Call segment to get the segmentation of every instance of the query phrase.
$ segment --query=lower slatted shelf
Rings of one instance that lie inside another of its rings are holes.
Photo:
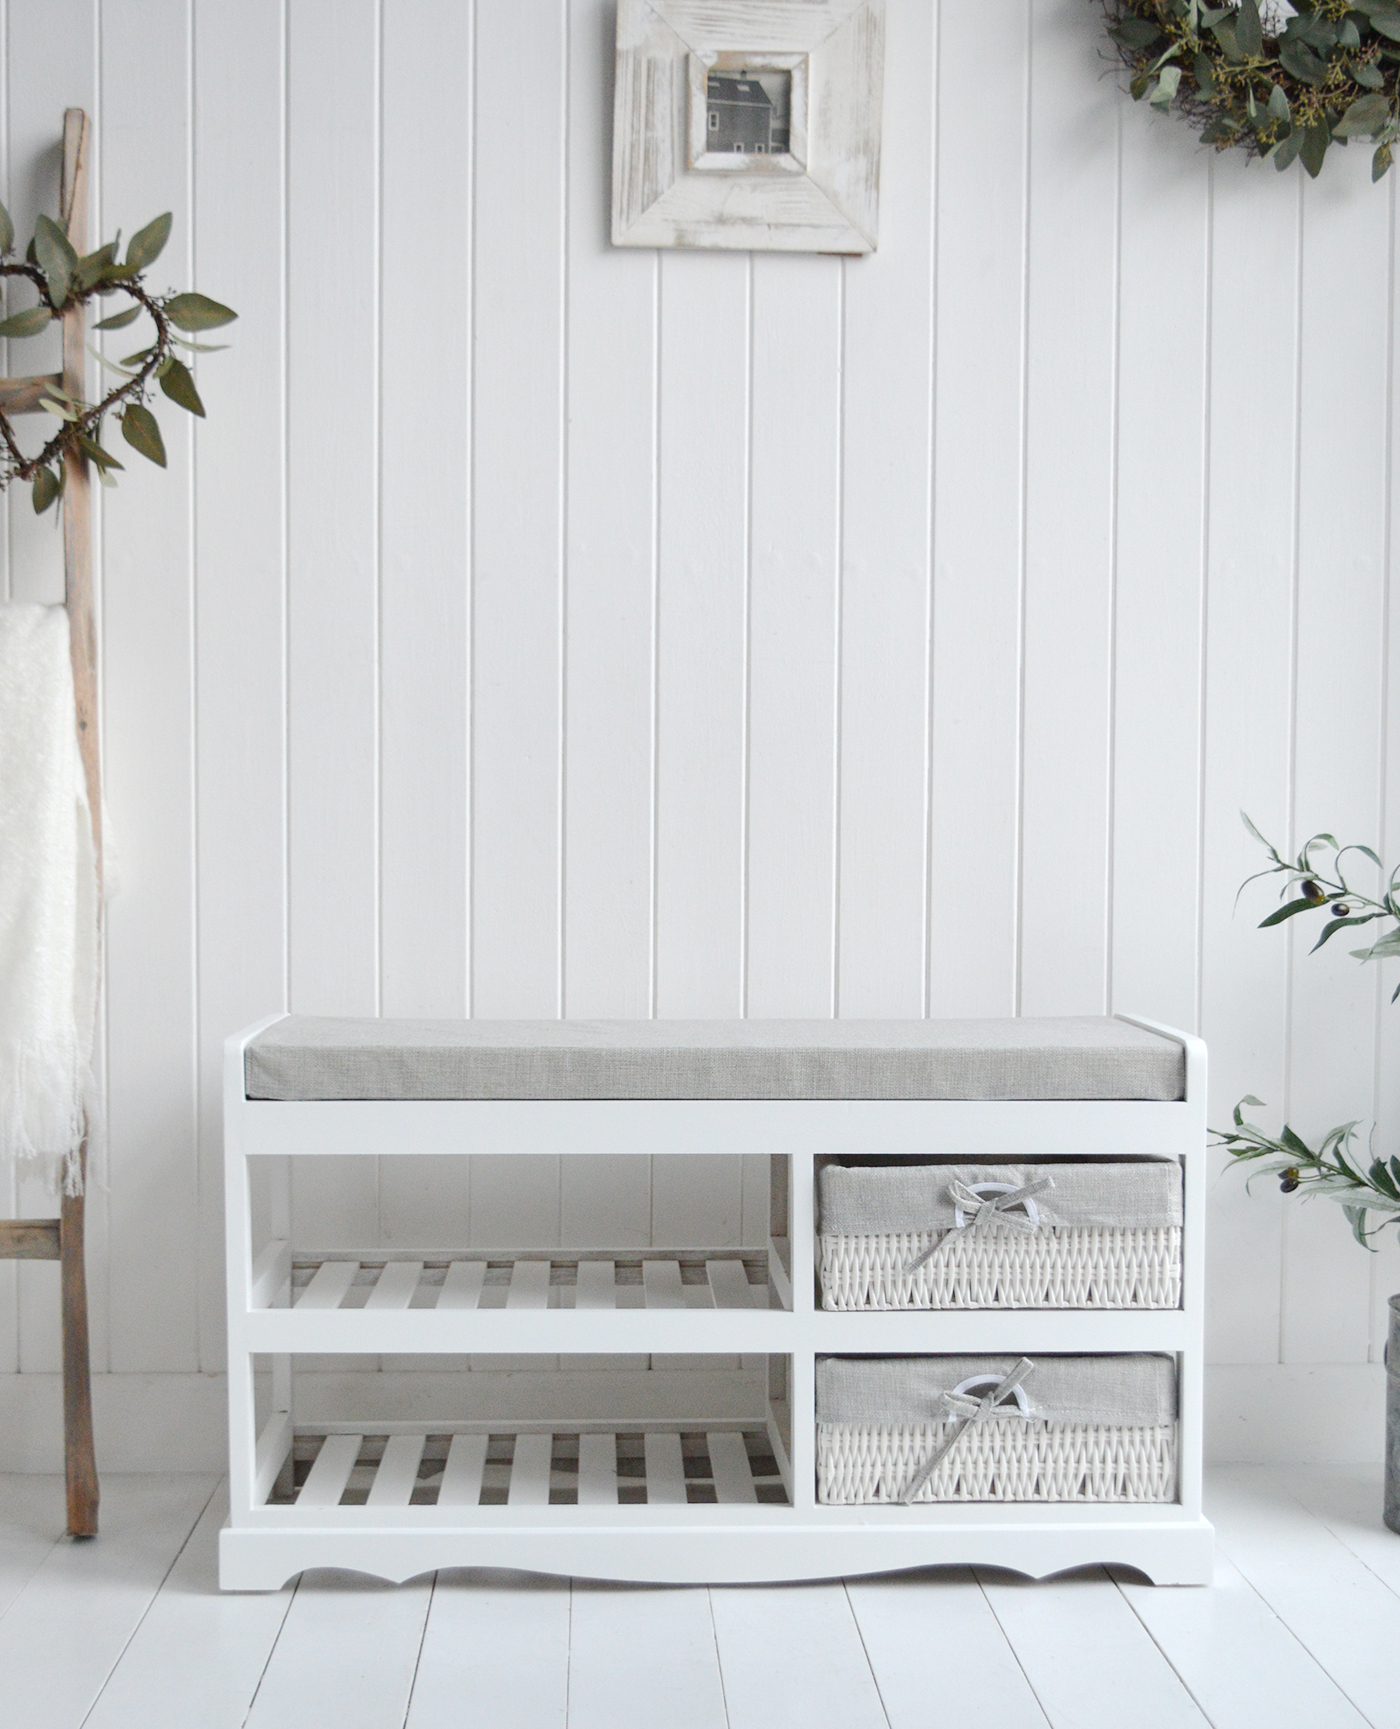
[[[788,1497],[768,1433],[763,1428],[729,1423],[701,1430],[662,1427],[653,1423],[609,1430],[546,1426],[396,1433],[298,1431],[291,1452],[268,1497],[268,1506],[326,1507],[487,1506],[788,1505]]]
[[[291,1304],[297,1309],[482,1309],[767,1308],[775,1306],[766,1251],[697,1250],[668,1252],[562,1252],[530,1251],[408,1257],[294,1256],[291,1265]]]

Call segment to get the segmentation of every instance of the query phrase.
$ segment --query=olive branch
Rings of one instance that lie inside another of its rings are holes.
[[[1108,33],[1130,74],[1130,95],[1163,113],[1175,109],[1200,131],[1202,140],[1218,149],[1241,148],[1284,169],[1297,160],[1315,178],[1331,145],[1366,136],[1375,143],[1371,178],[1378,179],[1387,172],[1400,131],[1400,0],[1265,0],[1235,0],[1234,4],[1208,5],[1202,0],[1096,0],[1108,20]]]
[[[1302,1190],[1304,1200],[1321,1195],[1340,1204],[1358,1243],[1371,1250],[1375,1246],[1368,1240],[1390,1225],[1400,1226],[1400,1158],[1392,1157],[1388,1163],[1374,1156],[1366,1167],[1353,1151],[1357,1121],[1331,1128],[1314,1151],[1286,1123],[1276,1139],[1243,1119],[1243,1106],[1262,1107],[1264,1102],[1250,1095],[1239,1102],[1233,1112],[1234,1129],[1227,1131],[1211,1131],[1213,1145],[1225,1148],[1237,1163],[1264,1161],[1245,1183],[1247,1188],[1255,1175],[1277,1175],[1284,1194]],[[1373,1212],[1381,1215],[1379,1224],[1367,1229],[1367,1215]]]
[[[167,457],[158,421],[147,405],[156,383],[167,398],[195,416],[206,413],[189,369],[174,353],[177,346],[192,352],[214,352],[226,345],[203,344],[178,335],[218,328],[236,319],[234,311],[196,292],[153,294],[145,286],[144,273],[163,251],[171,230],[172,215],[162,214],[131,237],[124,262],[117,262],[121,236],[80,258],[60,226],[41,213],[23,260],[14,255],[15,231],[9,213],[0,205],[0,277],[26,279],[38,292],[38,303],[0,320],[0,337],[19,339],[38,336],[64,315],[98,297],[124,293],[134,304],[97,322],[96,330],[118,330],[147,313],[154,327],[154,340],[145,348],[114,364],[88,343],[88,352],[122,380],[91,405],[50,379],[43,379],[37,403],[61,424],[36,455],[24,455],[7,414],[0,410],[0,489],[18,480],[31,484],[33,508],[41,514],[63,493],[66,454],[91,459],[103,484],[114,485],[112,473],[125,467],[101,442],[105,416],[114,412],[127,444],[161,468]]]
[[[1286,1123],[1276,1139],[1243,1118],[1243,1106],[1264,1108],[1261,1100],[1248,1095],[1235,1106],[1231,1131],[1211,1130],[1212,1145],[1223,1148],[1237,1164],[1261,1162],[1251,1175],[1277,1175],[1283,1193],[1302,1191],[1304,1200],[1319,1195],[1339,1203],[1359,1244],[1372,1249],[1370,1239],[1391,1224],[1400,1229],[1400,1158],[1362,1160],[1354,1151],[1357,1120],[1330,1129],[1314,1150]],[[1274,927],[1302,914],[1327,909],[1330,915],[1310,952],[1316,952],[1341,930],[1388,919],[1392,926],[1373,944],[1349,952],[1362,963],[1400,955],[1400,867],[1388,874],[1375,850],[1359,843],[1342,846],[1330,833],[1313,834],[1293,859],[1285,858],[1242,811],[1245,828],[1265,849],[1270,862],[1242,883],[1235,902],[1252,881],[1281,875],[1280,906],[1260,922],[1259,929]],[[1378,899],[1349,882],[1343,860],[1355,852],[1379,870],[1384,884]],[[1378,1214],[1381,1222],[1368,1228],[1368,1214]],[[1390,1001],[1400,996],[1399,985]]]

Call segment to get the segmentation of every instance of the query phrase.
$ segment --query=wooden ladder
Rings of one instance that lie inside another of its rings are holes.
[[[60,1217],[31,1220],[0,1220],[0,1259],[48,1259],[61,1263],[62,1348],[67,1530],[75,1538],[97,1535],[100,1491],[95,1464],[84,1243],[84,1195],[63,1195]],[[70,450],[65,455],[63,510],[65,602],[69,616],[77,727],[91,813],[101,906],[102,854],[102,810],[96,701],[97,647],[93,604],[91,486],[87,458]],[[54,385],[81,399],[85,388],[85,308],[78,303],[62,316],[62,371],[55,375],[0,380],[0,407],[9,415],[39,411],[39,399],[45,388]],[[83,110],[65,111],[60,216],[69,239],[81,257],[88,250],[89,123]],[[85,1177],[87,1147],[85,1139],[79,1157]]]

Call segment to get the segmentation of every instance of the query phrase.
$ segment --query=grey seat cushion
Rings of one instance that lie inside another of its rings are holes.
[[[264,1100],[584,1100],[588,1099],[919,1100],[1174,1100],[1184,1097],[1184,1050],[1179,1043],[1106,1016],[1066,1019],[730,1021],[429,1021],[288,1016],[258,1035],[245,1049],[246,1096]]]

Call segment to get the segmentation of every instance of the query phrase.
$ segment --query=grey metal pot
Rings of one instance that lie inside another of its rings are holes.
[[[1389,1299],[1389,1333],[1386,1353],[1387,1379],[1386,1470],[1384,1504],[1384,1523],[1393,1531],[1400,1535],[1400,1292]]]

